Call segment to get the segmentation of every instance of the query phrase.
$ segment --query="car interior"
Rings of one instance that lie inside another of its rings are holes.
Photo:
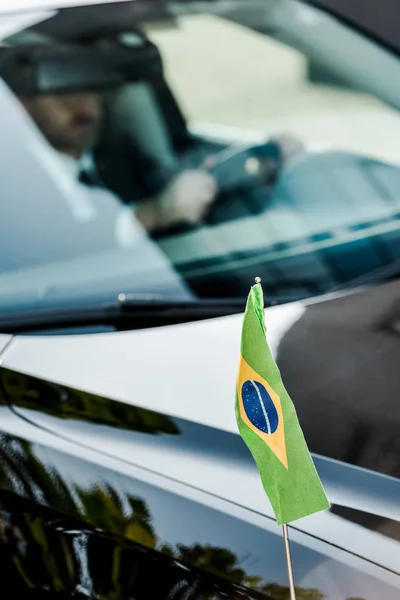
[[[246,144],[232,145],[190,132],[184,115],[166,79],[160,50],[146,36],[140,26],[141,21],[162,20],[165,27],[174,27],[174,17],[167,13],[164,3],[127,3],[104,5],[61,9],[53,16],[6,40],[9,44],[23,47],[26,41],[50,40],[54,45],[71,46],[73,70],[62,70],[90,88],[91,62],[103,60],[111,74],[118,72],[123,82],[104,93],[106,113],[102,135],[97,148],[99,158],[109,167],[110,180],[105,183],[126,203],[144,200],[159,192],[173,175],[183,169],[200,167],[209,156],[214,157],[209,169],[217,181],[220,194],[203,222],[195,226],[180,225],[154,234],[154,238],[199,296],[216,296],[245,293],[249,276],[259,275],[268,279],[270,296],[297,298],[335,290],[361,279],[388,278],[387,267],[399,259],[400,239],[399,228],[392,223],[400,220],[400,202],[397,193],[400,182],[400,168],[367,157],[330,149],[318,152],[307,151],[299,142],[295,152],[286,157],[278,140],[270,140],[256,146]],[[67,86],[72,82],[59,80],[61,70],[44,61],[41,66],[52,85]],[[85,60],[74,60],[73,53],[78,48],[87,54]]]

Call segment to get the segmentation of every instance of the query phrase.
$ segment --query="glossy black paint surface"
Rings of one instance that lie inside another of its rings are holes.
[[[117,536],[106,535],[82,523],[45,509],[38,510],[37,506],[3,492],[0,503],[0,522],[1,526],[0,553],[2,567],[8,574],[13,593],[26,593],[26,588],[42,590],[44,598],[46,592],[76,596],[104,598],[169,598],[173,599],[194,598],[230,598],[237,600],[244,598],[261,598],[265,596],[256,592],[251,593],[235,582],[241,580],[242,574],[239,569],[232,571],[232,584],[219,577],[210,576],[196,568],[188,569],[167,552],[160,553]],[[151,536],[150,527],[146,520],[145,507],[136,501],[136,511],[142,509],[141,523],[136,525]],[[216,558],[229,563],[229,553],[221,549],[215,551]],[[206,554],[207,550],[193,548],[191,552],[198,555]],[[186,551],[183,547],[180,552],[183,556]]]

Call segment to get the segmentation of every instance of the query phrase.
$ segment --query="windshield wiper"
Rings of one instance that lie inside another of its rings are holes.
[[[107,302],[81,306],[68,306],[53,308],[36,308],[32,310],[23,310],[0,314],[0,333],[59,333],[71,331],[81,333],[94,327],[98,330],[125,330],[140,329],[171,324],[175,324],[243,313],[247,298],[185,299],[165,298],[157,295],[120,293],[114,302]],[[265,307],[296,300],[292,298],[273,298],[265,300]]]
[[[129,314],[148,313],[157,314],[157,313],[182,315],[184,313],[188,316],[202,315],[206,318],[209,316],[222,316],[228,314],[233,314],[244,311],[246,302],[246,298],[232,298],[200,299],[196,298],[192,299],[171,299],[165,298],[160,295],[142,294],[130,294],[120,293],[118,297],[119,308],[122,314],[129,315]]]
[[[106,330],[124,330],[139,329],[227,315],[243,312],[245,305],[245,299],[228,300],[188,300],[170,299],[156,296],[133,294],[119,294],[116,301],[76,306],[69,306],[28,309],[0,314],[0,333],[53,333],[62,333],[61,329],[73,330],[77,333],[81,333],[94,327]]]

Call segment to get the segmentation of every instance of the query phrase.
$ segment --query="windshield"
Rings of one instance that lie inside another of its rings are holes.
[[[170,299],[244,297],[255,276],[262,277],[267,297],[288,300],[309,297],[381,278],[396,277],[400,250],[400,62],[397,57],[317,9],[293,0],[220,1],[155,4],[138,1],[26,13],[0,18],[0,77],[1,152],[0,311],[5,313],[45,307],[53,308],[116,300],[121,293],[151,294]]]

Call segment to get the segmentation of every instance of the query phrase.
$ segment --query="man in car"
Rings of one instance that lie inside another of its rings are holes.
[[[18,87],[18,69],[26,69],[25,63],[14,64],[12,70],[7,62],[7,49],[3,48],[0,66],[0,75],[17,95],[26,110],[56,152],[59,159],[70,176],[88,185],[107,188],[107,182],[102,179],[94,150],[98,141],[103,118],[102,100],[100,90],[85,89],[85,85],[80,89],[75,86],[74,91],[63,91],[55,93],[25,93]],[[185,170],[172,178],[156,196],[141,201],[135,198],[135,215],[149,232],[169,227],[179,223],[195,224],[201,220],[207,212],[216,195],[217,189],[215,180],[205,170]],[[129,169],[143,169],[143,165],[132,164]],[[3,63],[7,67],[2,69]]]
[[[100,96],[96,91],[80,91],[71,93],[42,95],[30,98],[20,98],[23,105],[52,146],[59,154],[61,160],[72,176],[88,183],[102,185],[101,177],[97,171],[92,149],[96,143],[102,119],[102,108]],[[209,174],[201,170],[188,170],[182,172],[169,182],[159,195],[136,205],[136,215],[148,231],[164,228],[179,222],[197,223],[205,215],[216,194],[216,183]],[[131,168],[135,169],[134,163]]]

